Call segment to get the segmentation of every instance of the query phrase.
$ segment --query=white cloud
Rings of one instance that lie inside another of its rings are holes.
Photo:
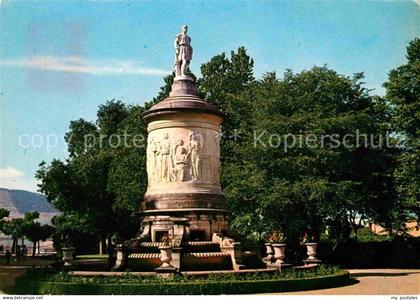
[[[12,189],[13,190],[25,190],[33,192],[37,192],[38,188],[37,186],[38,182],[35,178],[27,177],[22,177],[20,178],[0,178],[0,188]]]
[[[0,169],[0,177],[1,179],[6,178],[10,179],[11,178],[19,178],[24,176],[24,173],[14,168],[10,167],[8,167]]]
[[[129,74],[155,76],[161,76],[169,74],[170,71],[153,68],[145,67],[136,61],[108,59],[100,60],[92,60],[83,58],[76,56],[58,57],[60,56],[37,56],[23,59],[0,60],[0,65],[35,69],[52,71],[56,71],[74,73],[81,73],[107,75],[114,74]]]
[[[34,192],[38,191],[37,190],[37,185],[38,181],[35,178],[27,176],[21,171],[10,166],[5,168],[0,168],[0,187],[2,188],[11,189],[26,190]]]

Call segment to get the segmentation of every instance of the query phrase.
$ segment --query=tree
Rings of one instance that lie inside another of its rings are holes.
[[[9,217],[10,212],[6,209],[2,208],[0,208],[0,232],[3,232],[4,234],[4,227],[6,220],[3,220],[8,217]]]
[[[5,222],[3,226],[3,231],[6,235],[11,236],[13,241],[12,246],[12,253],[16,253],[16,248],[18,244],[18,239],[24,237],[24,228],[30,224],[36,219],[39,218],[39,213],[35,211],[36,212],[29,212],[25,213],[23,218],[15,218]]]
[[[53,246],[58,252],[65,246],[74,246],[77,250],[77,254],[91,254],[98,250],[98,243],[99,239],[97,233],[89,230],[90,226],[87,221],[81,214],[74,213],[74,214],[67,212],[68,213],[57,215],[52,218],[51,223],[54,228],[54,231],[52,235]],[[71,245],[66,245],[67,243]]]
[[[48,238],[52,236],[53,232],[53,228],[51,225],[45,224],[42,225],[40,222],[31,222],[26,224],[23,228],[23,232],[24,236],[28,238],[31,242],[33,242],[32,256],[34,257],[36,253],[37,244],[37,242],[39,247],[39,241],[44,241]]]
[[[209,62],[202,65],[201,68],[202,78],[198,80],[200,91],[207,101],[218,106],[220,109],[224,110],[228,104],[225,97],[229,94],[234,94],[241,91],[254,80],[253,71],[253,67],[254,63],[252,58],[246,53],[246,49],[243,47],[239,47],[237,52],[231,51],[231,56],[229,60],[224,53],[214,56]]]
[[[282,79],[277,79],[276,73],[268,73],[259,81],[251,82],[227,97],[231,125],[240,133],[238,138],[228,142],[229,159],[223,158],[222,180],[233,216],[232,227],[241,230],[244,235],[260,235],[279,228],[285,231],[292,241],[296,242],[305,230],[319,236],[322,226],[329,224],[335,227],[338,239],[348,239],[350,226],[357,227],[355,215],[364,218],[386,219],[393,206],[393,185],[389,179],[392,175],[393,157],[392,151],[372,145],[356,145],[353,137],[352,147],[346,147],[342,144],[337,145],[331,140],[331,136],[343,137],[349,133],[369,136],[384,133],[383,118],[386,111],[379,110],[379,100],[369,95],[362,82],[363,74],[355,74],[351,79],[325,67],[315,67],[310,70],[295,74],[287,70]],[[304,140],[312,136],[319,137],[323,135],[329,137],[322,146],[319,139],[315,146],[297,141],[289,149],[292,137]]]
[[[393,108],[392,121],[393,128],[395,132],[401,140],[401,152],[398,158],[398,165],[394,174],[397,192],[398,192],[398,208],[395,212],[393,220],[399,229],[404,230],[406,220],[415,216],[420,220],[420,191],[419,187],[420,181],[420,81],[420,39],[416,38],[410,42],[407,48],[407,63],[394,69],[389,72],[388,81],[383,85],[386,89],[386,98]]]
[[[237,162],[241,160],[240,154],[237,151],[240,146],[236,137],[239,130],[247,130],[246,125],[252,119],[251,114],[251,102],[246,102],[235,97],[254,83],[254,78],[253,71],[254,61],[246,52],[245,47],[239,47],[237,52],[231,51],[230,59],[226,57],[225,53],[214,56],[209,62],[203,64],[201,67],[202,78],[198,79],[199,93],[205,100],[215,105],[227,115],[222,126],[221,153],[222,170],[226,168],[228,163]],[[225,182],[222,175],[222,183]]]
[[[9,217],[10,212],[6,209],[2,208],[0,208],[0,231],[2,231],[5,221],[6,220],[2,220],[4,219],[8,217]]]
[[[124,238],[132,237],[138,229],[139,214],[138,203],[145,191],[147,183],[145,167],[145,130],[140,120],[140,114],[144,109],[136,106],[126,107],[122,102],[113,100],[99,107],[95,124],[81,119],[70,123],[70,129],[66,136],[70,155],[66,161],[54,160],[48,165],[42,162],[37,173],[37,178],[41,180],[40,189],[46,196],[48,201],[63,213],[62,218],[56,220],[59,224],[59,231],[63,232],[69,228],[76,229],[82,233],[95,235],[99,241],[106,242],[108,246],[107,251],[110,257],[109,264],[112,265],[113,251],[111,237],[116,234]]]

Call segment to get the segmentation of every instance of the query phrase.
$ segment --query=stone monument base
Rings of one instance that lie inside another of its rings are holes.
[[[119,248],[118,256],[123,258],[118,263],[118,270],[145,271],[154,271],[158,273],[172,273],[182,271],[198,271],[221,270],[239,270],[247,267],[242,262],[241,244],[220,234],[213,234],[212,239],[208,241],[173,241],[169,247],[163,242],[146,242],[139,239],[127,241],[124,246]],[[166,265],[162,266],[162,257],[164,258]],[[169,250],[162,254],[162,248]]]
[[[203,209],[199,210],[194,210],[186,212],[182,210],[168,210],[167,214],[163,214],[163,211],[159,211],[156,215],[149,212],[142,222],[142,232],[139,237],[142,241],[160,242],[165,236],[182,241],[210,241],[214,233],[226,234],[229,220],[224,210],[208,210]]]
[[[171,96],[192,95],[196,95],[197,91],[195,84],[194,86],[194,81],[192,77],[188,76],[177,76],[174,78],[174,82],[172,86],[172,89],[169,95]]]

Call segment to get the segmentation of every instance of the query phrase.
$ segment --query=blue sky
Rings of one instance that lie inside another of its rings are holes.
[[[218,53],[230,51],[244,45],[255,61],[255,72],[257,77],[266,72],[276,70],[280,75],[287,68],[297,71],[325,64],[345,75],[363,71],[366,75],[366,87],[375,89],[373,93],[384,95],[383,84],[389,70],[405,62],[405,49],[409,41],[420,34],[420,6],[413,1],[182,1],[0,1],[0,187],[37,190],[33,176],[40,161],[67,157],[65,143],[59,139],[57,147],[47,149],[46,142],[55,143],[54,136],[62,136],[67,130],[70,121],[78,118],[95,119],[97,106],[113,98],[132,104],[143,103],[156,95],[163,82],[162,77],[171,71],[173,60],[173,40],[182,24],[189,24],[194,52],[191,70],[199,75],[199,66]]]

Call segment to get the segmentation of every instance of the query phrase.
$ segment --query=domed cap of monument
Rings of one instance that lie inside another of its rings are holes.
[[[174,45],[175,50],[174,67],[175,76],[169,97],[151,107],[150,109],[142,114],[143,120],[148,123],[154,116],[170,113],[174,113],[177,111],[193,111],[209,113],[217,115],[223,118],[224,114],[215,106],[201,99],[197,95],[197,89],[195,85],[194,80],[191,76],[187,75],[189,69],[189,65],[192,59],[193,51],[191,44],[191,39],[188,35],[188,26],[184,24],[181,28],[181,32],[175,36]]]

